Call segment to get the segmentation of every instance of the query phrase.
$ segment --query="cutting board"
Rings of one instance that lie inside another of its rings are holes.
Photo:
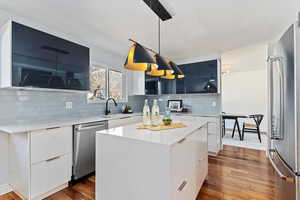
[[[171,123],[171,125],[167,125],[161,124],[158,126],[146,126],[142,124],[137,127],[137,129],[145,129],[154,131],[158,131],[171,129],[180,128],[186,127],[186,125],[182,123]]]

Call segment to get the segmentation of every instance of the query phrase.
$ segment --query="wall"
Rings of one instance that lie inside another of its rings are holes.
[[[225,70],[229,70],[229,74],[222,75],[222,107],[224,112],[239,114],[252,114],[259,113],[265,115],[261,127],[263,131],[267,131],[268,124],[267,119],[267,109],[268,101],[267,102],[268,95],[267,90],[266,45],[256,45],[236,50],[226,53],[222,56],[222,68],[224,65]],[[232,128],[234,123],[228,121],[226,128]],[[241,122],[246,121],[251,121],[253,124],[253,120],[240,120]]]
[[[265,115],[261,125],[262,131],[267,131],[267,80],[266,69],[259,70],[244,72],[238,72],[227,75],[223,77],[223,94],[222,98],[223,110],[224,112],[240,114],[252,114],[259,113]],[[226,128],[233,128],[233,122],[228,122]],[[240,120],[241,122],[250,120]]]
[[[0,195],[6,192],[7,188],[8,180],[8,135],[0,132]]]
[[[164,112],[167,105],[168,100],[174,100],[179,99],[183,100],[183,107],[187,108],[189,113],[194,114],[213,115],[217,115],[221,113],[222,112],[221,103],[221,95],[217,94],[189,94],[185,95],[168,95],[150,96],[146,96],[144,97],[150,101],[150,105],[152,105],[154,99],[158,99],[160,101],[158,101],[160,108],[161,113],[163,113]]]

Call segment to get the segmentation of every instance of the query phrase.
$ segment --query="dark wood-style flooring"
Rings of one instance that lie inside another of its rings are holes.
[[[274,172],[270,164],[263,151],[254,150],[229,146],[224,146],[224,150],[216,157],[209,157],[209,171],[208,180],[202,188],[197,199],[198,200],[274,200]],[[95,199],[95,176],[91,176],[77,183],[70,186],[62,191],[58,192],[47,198],[47,200],[88,200]],[[21,200],[12,192],[8,194],[0,196],[0,200]]]

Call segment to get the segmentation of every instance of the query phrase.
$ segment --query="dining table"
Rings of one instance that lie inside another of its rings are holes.
[[[225,127],[226,129],[225,122],[227,120],[232,120],[236,121],[234,123],[234,127],[232,133],[232,137],[233,139],[236,129],[238,130],[239,137],[242,142],[243,139],[239,123],[239,119],[242,119],[249,118],[249,115],[238,114],[224,113],[222,114],[223,124],[223,137],[225,134],[225,129],[226,131]]]

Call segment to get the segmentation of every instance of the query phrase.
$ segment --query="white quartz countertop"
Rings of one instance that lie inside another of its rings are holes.
[[[188,126],[187,127],[181,128],[172,129],[160,131],[154,131],[142,129],[136,129],[140,123],[132,124],[110,129],[96,132],[97,134],[108,135],[115,137],[121,137],[129,139],[160,144],[170,146],[178,142],[186,137],[196,130],[198,129],[207,123],[207,121],[203,119],[195,117],[189,116],[173,116],[173,122],[181,122]]]
[[[78,124],[93,122],[98,121],[114,120],[124,118],[135,116],[139,116],[143,115],[140,113],[124,114],[120,113],[118,114],[111,114],[106,116],[104,115],[97,117],[80,117],[76,118],[60,119],[59,118],[51,120],[38,120],[30,122],[26,121],[27,120],[21,121],[14,121],[13,123],[9,124],[0,124],[0,131],[3,132],[10,134],[19,133],[25,133],[27,132],[40,130],[49,128],[58,127],[70,126]],[[179,116],[188,117],[218,117],[221,115],[203,115],[199,114],[179,113],[172,113],[172,118],[175,117]]]
[[[62,119],[51,120],[40,121],[42,120],[37,120],[32,122],[24,121],[16,121],[12,124],[4,125],[0,125],[0,131],[3,132],[11,134],[17,133],[21,133],[39,130],[56,127],[72,126],[73,125],[92,122],[98,121],[102,121],[120,119],[129,117],[134,116],[138,116],[142,114],[140,113],[125,114],[119,113],[121,114],[112,114],[105,116],[105,115],[97,117],[74,118]]]

